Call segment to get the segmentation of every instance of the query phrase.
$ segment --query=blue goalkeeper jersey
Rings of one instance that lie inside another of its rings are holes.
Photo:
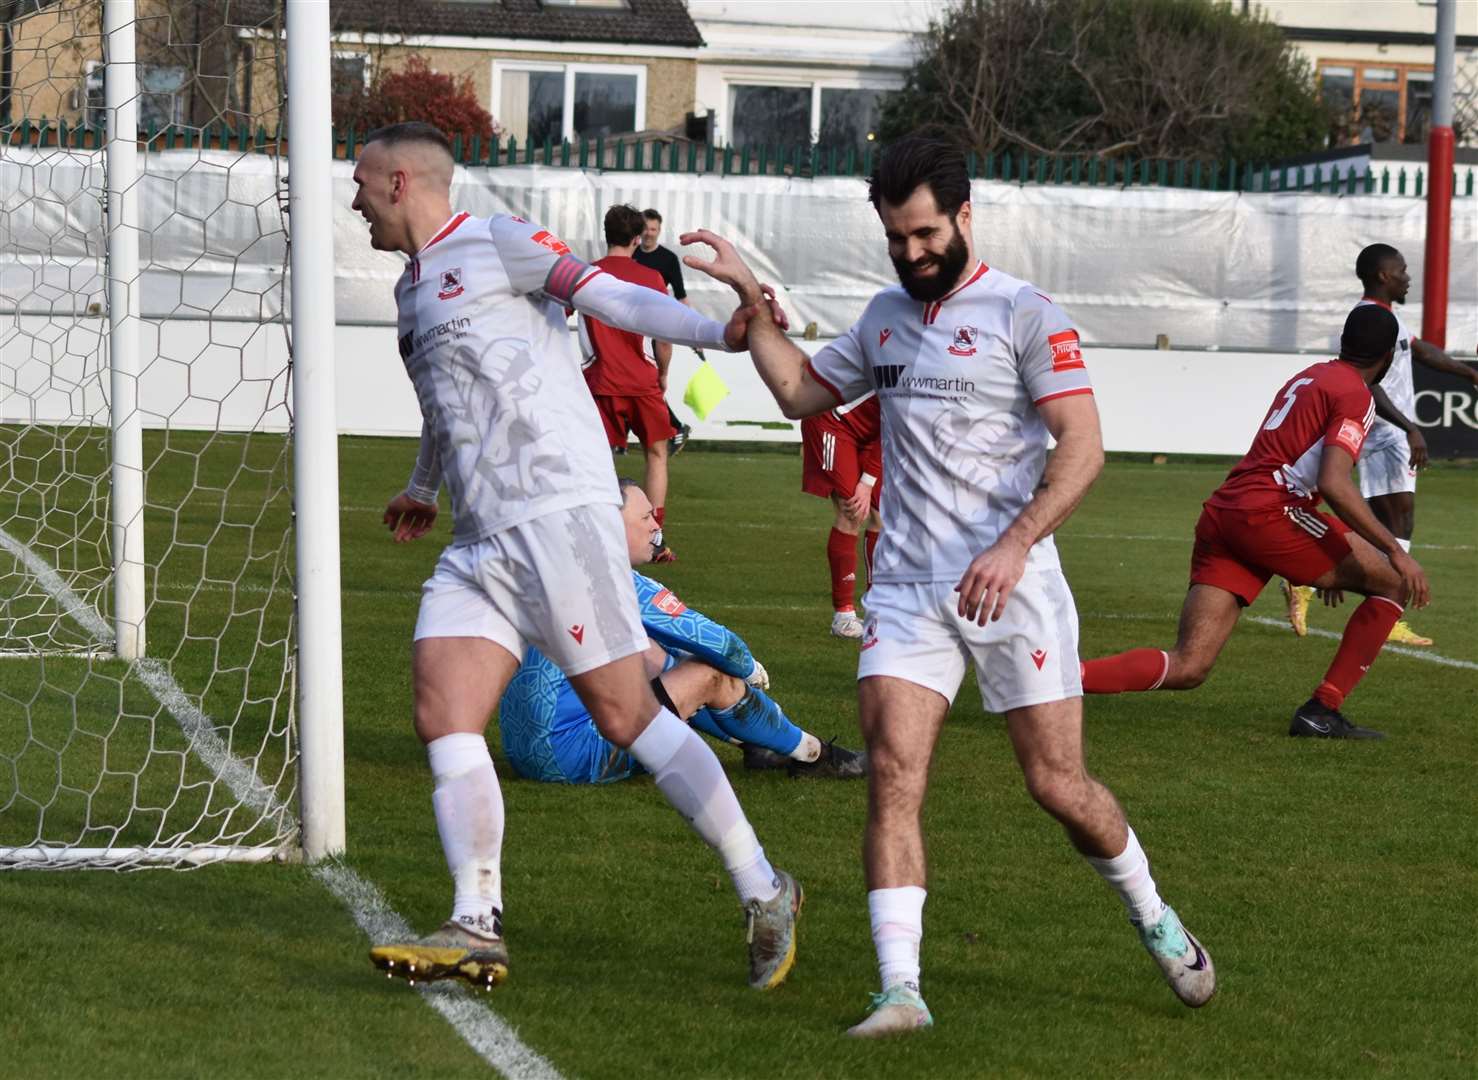
[[[499,705],[499,725],[504,753],[519,776],[535,780],[584,784],[616,782],[642,770],[630,755],[603,738],[563,671],[534,647],[530,647]],[[668,653],[668,666],[693,656],[734,677],[746,679],[755,671],[755,662],[747,645],[737,634],[686,605],[664,585],[633,571],[641,619],[650,638]]]

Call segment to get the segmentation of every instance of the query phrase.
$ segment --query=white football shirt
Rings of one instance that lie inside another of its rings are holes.
[[[877,294],[848,333],[820,350],[808,364],[813,376],[843,403],[875,389],[880,401],[884,466],[889,488],[882,504],[884,526],[874,557],[874,580],[881,582],[957,581],[974,557],[994,544],[1030,501],[1044,470],[1049,435],[1036,406],[1057,397],[1093,393],[1075,329],[1063,311],[1027,283],[980,263],[964,282],[939,302],[922,303],[895,286]],[[1034,569],[1060,566],[1050,535],[1032,547],[1027,566]]]
[[[467,544],[536,517],[573,506],[621,502],[601,420],[586,385],[564,311],[575,289],[595,271],[544,228],[505,214],[483,220],[464,212],[454,215],[412,259],[395,287],[400,353],[418,396],[424,422],[422,455],[408,490],[417,498],[433,502],[440,480],[447,484],[454,515],[453,544]]]
[[[1363,297],[1356,306],[1375,304],[1386,308],[1397,319],[1398,335],[1392,363],[1378,385],[1386,394],[1397,410],[1414,422],[1415,418],[1412,348],[1413,335],[1399,315],[1385,302]],[[1406,433],[1392,423],[1377,417],[1365,445],[1368,450],[1397,443],[1406,444]]]

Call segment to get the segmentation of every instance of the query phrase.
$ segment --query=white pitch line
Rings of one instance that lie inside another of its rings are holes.
[[[190,746],[217,777],[226,784],[240,802],[268,818],[276,818],[289,827],[296,826],[295,816],[260,779],[246,762],[232,755],[209,717],[193,705],[162,662],[147,657],[134,665],[141,681],[172,716],[190,740]],[[460,987],[435,984],[417,989],[424,1001],[439,1013],[483,1060],[509,1080],[563,1080],[552,1064],[520,1040],[512,1027]],[[340,901],[371,941],[405,940],[412,935],[411,927],[392,909],[378,888],[342,863],[321,863],[309,871]],[[0,528],[0,545],[25,565],[57,603],[100,644],[113,644],[111,627],[65,581],[28,546]]]
[[[1382,651],[1441,665],[1470,670],[1478,670],[1478,663],[1449,657],[1426,650],[1394,645],[1385,645]],[[1248,621],[1264,625],[1288,629],[1287,620],[1261,616],[1249,616]],[[1310,627],[1307,632],[1311,635],[1340,641],[1342,634],[1318,628]]]
[[[439,983],[418,989],[426,1003],[439,1012],[486,1061],[511,1080],[562,1080],[561,1075],[550,1062],[523,1043],[509,1025],[474,999],[464,988]],[[372,941],[406,940],[412,932],[405,920],[392,909],[378,888],[342,864],[325,863],[312,868],[312,872],[349,910],[360,927]]]

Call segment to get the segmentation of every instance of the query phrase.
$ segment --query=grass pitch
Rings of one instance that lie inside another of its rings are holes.
[[[1336,643],[1251,620],[1281,617],[1276,591],[1251,609],[1206,686],[1192,692],[1089,699],[1086,724],[1090,767],[1116,791],[1150,855],[1163,892],[1216,958],[1221,990],[1203,1011],[1181,1008],[1138,945],[1118,902],[1025,794],[999,717],[985,714],[969,679],[941,736],[927,818],[932,877],[925,916],[924,989],[939,1026],[923,1038],[852,1046],[839,1033],[861,1015],[876,980],[858,854],[865,788],[744,773],[731,749],[718,750],[771,857],[801,878],[808,894],[796,970],[784,988],[762,996],[744,986],[743,917],[716,862],[645,781],[582,790],[503,779],[509,819],[504,858],[511,981],[484,1001],[568,1077],[1471,1076],[1475,1071],[1474,796],[1478,575],[1478,472],[1438,465],[1420,483],[1416,554],[1432,577],[1435,604],[1411,618],[1453,665],[1386,653],[1348,703],[1351,718],[1390,733],[1385,744],[1328,744],[1287,739],[1287,718],[1322,676]],[[262,866],[145,873],[0,873],[0,1009],[5,1031],[0,1076],[486,1076],[490,1067],[415,993],[372,972],[365,939],[336,900],[302,867]],[[445,536],[397,548],[378,525],[380,510],[415,455],[410,442],[344,438],[341,459],[349,863],[419,928],[444,918],[451,895],[432,817],[425,757],[409,728],[408,648],[419,588]],[[739,630],[772,673],[776,698],[809,730],[856,746],[855,648],[830,637],[824,545],[830,508],[800,494],[797,455],[694,450],[674,461],[669,536],[682,561],[654,571],[692,605]],[[1114,462],[1057,539],[1081,611],[1083,655],[1172,642],[1197,512],[1227,464]],[[179,684],[209,707],[221,699],[220,653],[200,658],[183,646],[190,625],[217,626],[250,589],[192,591],[187,616],[159,622]],[[228,533],[207,546],[230,570],[189,563],[198,578],[255,582],[257,554]],[[119,711],[79,695],[78,729],[108,728]],[[15,715],[23,675],[7,669],[0,706]],[[65,712],[67,660],[43,681]],[[1337,632],[1350,608],[1312,614],[1314,627]],[[225,501],[254,499],[248,484]]]

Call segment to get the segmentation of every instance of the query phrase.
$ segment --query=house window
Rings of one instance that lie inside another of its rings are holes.
[[[137,88],[137,126],[140,131],[158,130],[184,122],[188,73],[184,67],[140,62],[136,66]],[[104,125],[106,117],[104,66],[94,61],[88,67],[85,78],[86,102],[85,118],[88,125],[99,127]]]
[[[848,148],[864,149],[867,143],[876,140],[881,114],[881,104],[886,91],[863,88],[833,88],[823,87],[821,91],[819,133],[817,141],[823,149],[834,147],[842,151]]]
[[[363,54],[335,53],[331,60],[331,93],[333,98],[339,98],[356,93],[368,87],[370,74],[369,57]]]
[[[1424,142],[1429,124],[1432,95],[1432,72],[1430,68],[1396,64],[1369,65],[1351,61],[1320,62],[1319,73],[1322,96],[1334,115],[1335,129],[1331,136],[1336,144],[1371,142]]]
[[[493,116],[520,145],[622,135],[641,130],[645,124],[646,67],[635,65],[599,65],[587,64],[545,65],[494,61]]]
[[[843,150],[851,146],[860,150],[876,137],[885,89],[852,85],[735,83],[728,84],[727,142],[734,147],[810,144]]]
[[[810,142],[812,95],[810,87],[733,85],[730,96],[730,144],[739,147],[779,144],[789,146]]]
[[[1422,144],[1426,142],[1430,130],[1433,99],[1433,76],[1431,72],[1411,71],[1407,73],[1405,117],[1403,142]]]

